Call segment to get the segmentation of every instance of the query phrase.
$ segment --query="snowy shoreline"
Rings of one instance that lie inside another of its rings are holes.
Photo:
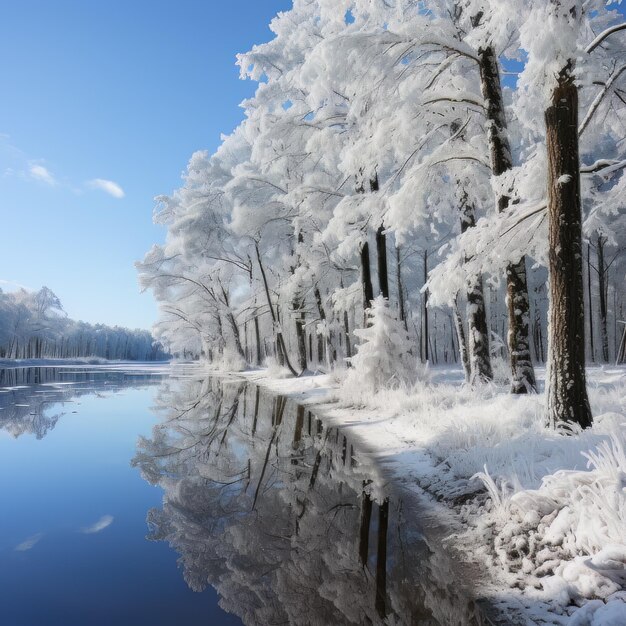
[[[362,441],[366,451],[384,467],[394,484],[431,497],[433,520],[439,518],[445,528],[460,528],[445,540],[451,550],[464,553],[467,564],[485,568],[485,581],[481,581],[480,595],[512,624],[574,624],[578,626],[624,625],[626,610],[626,461],[624,454],[626,439],[626,367],[588,368],[590,396],[595,418],[594,427],[572,437],[543,427],[543,393],[522,397],[509,395],[505,385],[491,385],[476,392],[464,386],[461,369],[432,368],[429,383],[421,383],[409,391],[387,390],[371,396],[365,388],[348,396],[340,390],[341,376],[320,374],[284,379],[276,371],[254,370],[236,374],[274,393],[290,397]],[[537,370],[542,386],[546,371]]]
[[[473,389],[464,385],[461,369],[437,367],[426,371],[424,380],[410,389],[382,390],[375,394],[365,388],[354,389],[345,384],[345,372],[288,377],[280,369],[221,372],[196,363],[104,362],[96,359],[11,361],[11,367],[86,367],[126,369],[145,368],[174,375],[205,375],[239,378],[304,405],[330,426],[338,426],[361,444],[361,452],[374,460],[393,487],[416,496],[424,513],[427,528],[451,555],[459,554],[460,572],[471,572],[471,589],[478,602],[485,601],[488,617],[498,624],[572,624],[576,626],[620,625],[626,623],[626,455],[626,366],[588,367],[589,390],[594,417],[594,426],[573,436],[543,427],[544,395],[511,396],[504,382]],[[546,371],[537,369],[542,389]]]

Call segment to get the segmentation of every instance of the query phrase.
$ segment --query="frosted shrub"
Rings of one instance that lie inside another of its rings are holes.
[[[287,378],[291,377],[291,374],[287,368],[281,365],[277,359],[273,356],[267,356],[264,362],[264,365],[267,370],[267,375],[269,378],[280,379]]]
[[[510,385],[510,366],[507,360],[498,355],[495,356],[492,356],[491,361],[494,378],[494,383],[501,385]]]
[[[402,323],[397,318],[383,297],[379,296],[375,299],[367,313],[368,327],[353,331],[360,341],[357,347],[357,353],[350,361],[352,366],[342,386],[342,394],[346,400],[355,400],[367,394],[372,394],[385,389],[412,385],[416,381],[417,369],[416,358],[410,354],[410,341]]]
[[[236,351],[226,348],[223,352],[222,356],[216,364],[216,368],[221,371],[230,372],[236,372],[245,370],[247,366],[244,358],[239,355]]]

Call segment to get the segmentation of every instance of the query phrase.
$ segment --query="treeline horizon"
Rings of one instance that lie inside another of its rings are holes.
[[[12,292],[5,292],[0,289],[0,358],[6,359],[81,358],[97,357],[109,360],[149,361],[167,360],[170,356],[153,337],[150,331],[98,324],[93,324],[68,318],[58,297],[46,286],[37,291],[22,289]]]

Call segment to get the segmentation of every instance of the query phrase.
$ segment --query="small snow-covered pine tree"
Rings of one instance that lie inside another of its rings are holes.
[[[397,387],[415,382],[417,374],[417,362],[415,357],[411,355],[409,338],[403,324],[397,317],[395,312],[390,308],[387,300],[380,296],[372,300],[371,307],[367,311],[367,327],[353,331],[361,342],[357,347],[357,354],[350,359],[352,367],[344,383],[344,391],[358,390],[360,395],[365,390],[375,393],[383,388]]]

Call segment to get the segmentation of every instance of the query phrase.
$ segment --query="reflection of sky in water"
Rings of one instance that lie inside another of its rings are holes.
[[[102,624],[162,625],[227,624],[241,622],[218,609],[216,593],[211,589],[201,594],[191,593],[176,565],[177,556],[166,544],[145,541],[147,510],[161,505],[162,491],[150,486],[129,463],[134,453],[138,434],[149,434],[155,419],[149,410],[154,398],[154,388],[126,389],[113,396],[81,395],[72,404],[46,406],[44,415],[64,413],[40,440],[28,431],[16,438],[0,429],[0,624],[4,626],[92,626]],[[44,390],[39,386],[27,390],[36,408],[35,392]],[[4,411],[10,409],[4,396],[0,413],[0,428]],[[99,387],[97,394],[108,389],[100,382],[90,387]],[[27,404],[22,394],[16,403]],[[69,383],[67,373],[60,379]]]

